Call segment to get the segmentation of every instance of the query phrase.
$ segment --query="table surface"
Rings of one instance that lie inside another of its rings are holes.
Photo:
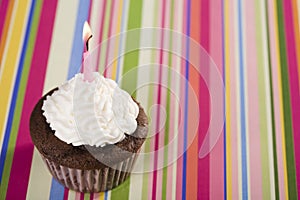
[[[131,0],[83,1],[59,0],[46,1],[38,0],[0,0],[0,135],[1,147],[0,170],[0,199],[172,199],[296,199],[300,192],[300,144],[300,99],[299,95],[300,75],[300,0],[255,0],[251,1],[233,0],[162,0],[145,1]],[[90,23],[93,34],[90,44],[91,53],[96,59],[99,72],[117,81],[121,87],[131,93],[143,105],[149,116],[149,137],[143,146],[143,152],[149,153],[138,161],[139,173],[133,173],[125,183],[110,191],[94,194],[82,194],[66,189],[52,178],[31,141],[29,133],[29,118],[34,105],[43,94],[74,76],[80,69],[83,50],[82,29],[85,19]]]

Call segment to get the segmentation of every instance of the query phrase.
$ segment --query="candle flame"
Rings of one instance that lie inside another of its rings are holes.
[[[82,37],[83,41],[86,45],[86,50],[88,50],[88,42],[89,40],[92,36],[92,32],[90,27],[87,21],[85,21],[83,28]]]

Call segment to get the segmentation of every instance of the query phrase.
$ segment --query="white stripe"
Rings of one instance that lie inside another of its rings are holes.
[[[260,9],[262,20],[262,37],[263,45],[263,49],[264,57],[263,55],[264,61],[264,67],[265,83],[264,83],[266,87],[265,89],[266,91],[265,96],[266,100],[265,104],[266,108],[266,113],[268,140],[269,163],[270,183],[270,191],[271,199],[275,199],[275,188],[274,171],[274,167],[273,150],[272,143],[273,139],[272,132],[272,125],[271,118],[272,120],[271,111],[271,104],[270,93],[271,87],[270,89],[269,70],[269,62],[268,57],[267,36],[267,32],[266,28],[267,24],[266,17],[266,12],[265,2],[263,1],[259,1],[260,3]]]
[[[55,87],[59,85],[66,80],[71,54],[73,38],[75,28],[76,18],[79,2],[77,1],[73,2],[72,0],[60,0],[58,3],[56,13],[51,44],[46,74],[44,87],[43,92],[44,94]],[[31,168],[28,188],[27,195],[27,199],[40,199],[41,194],[45,197],[49,197],[52,177],[46,168],[37,150],[35,150],[33,156]],[[67,11],[68,15],[65,15]]]
[[[74,200],[76,197],[76,192],[71,190],[69,190],[68,196],[68,200]]]

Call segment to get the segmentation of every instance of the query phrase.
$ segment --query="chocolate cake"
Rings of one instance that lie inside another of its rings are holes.
[[[130,135],[125,134],[125,139],[115,144],[110,144],[103,147],[97,147],[86,145],[74,146],[63,141],[57,138],[47,122],[42,110],[43,101],[57,89],[56,87],[41,98],[36,105],[31,115],[30,122],[30,132],[32,140],[53,176],[61,183],[65,186],[71,189],[82,192],[97,192],[111,189],[122,183],[129,175],[137,155],[147,135],[148,129],[148,122],[146,114],[140,104],[135,101],[139,107],[139,113],[136,120],[138,125],[134,133]]]

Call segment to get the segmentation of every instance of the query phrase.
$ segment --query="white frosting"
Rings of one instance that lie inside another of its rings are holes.
[[[42,109],[44,112],[43,114],[50,125],[51,129],[55,131],[55,135],[61,140],[69,144],[71,143],[75,146],[82,145],[103,146],[121,141],[125,137],[124,133],[131,134],[135,131],[137,124],[136,119],[139,112],[138,106],[132,99],[128,93],[118,87],[117,83],[110,79],[105,78],[95,71],[93,74],[94,80],[90,83],[83,80],[83,74],[76,74],[73,78],[62,85],[50,96],[48,96],[44,102]]]

